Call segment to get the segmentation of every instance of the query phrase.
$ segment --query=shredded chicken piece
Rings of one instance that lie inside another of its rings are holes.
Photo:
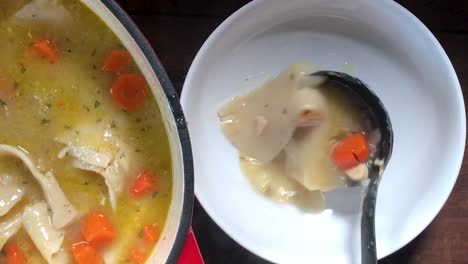
[[[365,163],[360,163],[360,164],[352,168],[345,171],[345,173],[351,180],[356,181],[362,181],[368,178],[368,168]]]
[[[68,152],[73,159],[72,163],[74,167],[84,170],[92,171],[102,175],[108,188],[110,202],[113,209],[116,209],[118,196],[124,189],[125,178],[128,173],[128,162],[126,156],[125,146],[121,143],[116,154],[114,155],[99,152],[88,147],[78,146],[74,144],[68,144],[58,155],[59,158],[64,158]]]

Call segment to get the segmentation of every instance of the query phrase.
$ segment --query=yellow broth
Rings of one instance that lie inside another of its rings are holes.
[[[8,112],[0,106],[0,144],[19,146],[27,151],[42,171],[51,170],[70,201],[82,215],[93,210],[97,210],[109,216],[117,232],[117,237],[108,248],[119,248],[118,263],[126,263],[132,246],[140,241],[141,229],[147,224],[156,224],[162,229],[165,221],[171,198],[171,161],[167,137],[156,102],[149,92],[143,108],[137,111],[124,111],[117,107],[112,100],[110,90],[116,75],[101,71],[102,63],[109,51],[123,46],[111,30],[91,11],[79,1],[63,0],[63,6],[72,15],[62,23],[52,23],[48,21],[25,22],[15,19],[14,14],[21,6],[18,1],[0,13],[0,76],[10,79],[15,91],[14,105],[8,105]],[[108,192],[102,176],[95,173],[74,168],[69,159],[59,159],[57,155],[64,145],[54,140],[60,135],[70,133],[80,133],[77,129],[81,124],[94,124],[98,129],[103,128],[111,129],[113,133],[129,146],[133,161],[124,193],[118,200],[116,210],[112,210],[107,198]],[[141,169],[151,169],[157,177],[158,191],[141,199],[131,198],[129,190],[131,181]],[[0,174],[9,171],[19,171],[17,174],[24,178],[23,183],[31,186],[34,194],[32,199],[43,199],[40,189],[32,176],[25,170],[20,162],[9,158],[0,158]],[[34,40],[46,38],[54,42],[60,54],[60,60],[53,65],[45,59],[26,52]],[[39,252],[33,246],[22,228],[10,241],[16,241],[24,251],[29,263],[45,263]],[[71,244],[81,239],[80,235],[81,219],[67,228],[63,248],[70,251]],[[21,203],[15,206],[15,210],[25,206],[29,196],[29,188],[28,193]],[[136,66],[132,64],[127,72],[140,73]],[[3,254],[0,258],[1,263],[5,262]]]

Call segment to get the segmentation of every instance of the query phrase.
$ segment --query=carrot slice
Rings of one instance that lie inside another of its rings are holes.
[[[149,89],[145,79],[141,75],[137,74],[123,74],[117,78],[112,87],[111,92],[114,103],[118,105],[121,108],[125,110],[133,111],[137,110],[143,106],[147,94]]]
[[[31,50],[36,54],[46,59],[51,63],[53,64],[58,62],[59,60],[59,53],[56,47],[51,41],[46,39],[42,39],[42,40],[35,41],[31,46]]]
[[[95,248],[87,242],[86,241],[82,241],[80,242],[74,243],[72,246],[72,253],[75,259],[78,264],[102,264],[104,263],[102,258],[97,252]]]
[[[106,72],[112,72],[117,73],[121,72],[132,62],[132,58],[130,53],[125,49],[117,49],[119,50],[114,50],[109,53],[105,59],[103,65],[101,69]]]
[[[152,224],[148,224],[150,225],[146,225],[143,229],[143,241],[148,244],[151,245],[157,241],[159,239],[160,235],[160,230],[156,228],[156,226]]]
[[[336,144],[332,152],[332,157],[336,164],[340,169],[345,170],[352,168],[358,165],[359,163],[364,162],[368,159],[369,155],[369,147],[366,139],[364,135],[360,133],[356,133],[347,136]]]
[[[146,256],[144,252],[141,249],[135,248],[131,250],[130,255],[130,259],[133,264],[140,264],[145,262]]]
[[[84,222],[82,229],[82,234],[86,241],[95,247],[102,247],[108,244],[114,240],[116,236],[114,229],[110,221],[107,217],[102,214],[96,212],[92,212],[85,217]]]
[[[134,197],[142,197],[142,196],[155,190],[156,188],[154,177],[153,173],[149,170],[144,169],[140,172],[135,179],[131,187],[131,193],[132,193]]]
[[[24,264],[26,263],[26,259],[21,249],[17,244],[13,243],[8,245],[7,245],[6,249],[7,259],[7,263],[10,264]]]

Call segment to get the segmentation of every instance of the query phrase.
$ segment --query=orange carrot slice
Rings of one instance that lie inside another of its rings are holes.
[[[149,170],[144,169],[140,172],[134,180],[132,185],[131,186],[131,192],[134,197],[140,197],[153,191],[156,189],[156,186],[153,173]]]
[[[160,235],[160,231],[155,225],[151,224],[147,225],[143,228],[143,240],[146,244],[151,245],[155,243],[159,239]]]
[[[117,78],[112,87],[111,92],[114,103],[122,109],[132,111],[138,110],[140,108],[144,105],[145,99],[149,89],[145,79],[141,75],[137,74],[123,74]]]
[[[343,170],[346,170],[354,167],[360,163],[364,162],[368,159],[369,155],[369,148],[368,143],[364,135],[360,133],[356,133],[347,136],[336,144],[333,149],[332,154],[333,159],[338,167]]]
[[[144,263],[145,259],[146,259],[146,255],[145,254],[142,250],[138,248],[135,248],[131,250],[130,255],[130,259],[133,264],[139,264]]]
[[[107,217],[102,214],[96,212],[92,212],[85,217],[84,222],[82,228],[82,234],[86,241],[95,247],[101,247],[105,246],[114,240],[116,236],[114,229],[110,221]]]
[[[106,72],[112,72],[117,73],[121,72],[126,69],[131,62],[132,62],[132,58],[130,53],[125,49],[117,49],[119,50],[114,50],[109,53],[105,59],[103,65],[101,69]]]
[[[7,260],[7,264],[24,264],[26,263],[26,259],[21,249],[17,244],[13,243],[8,245],[7,244],[6,250]]]
[[[86,241],[82,241],[80,242],[74,243],[72,246],[72,253],[75,259],[78,264],[102,264],[104,263],[102,258],[97,252],[95,248],[87,242]]]
[[[58,62],[59,60],[59,53],[56,47],[51,41],[46,39],[41,39],[43,40],[38,40],[33,43],[32,42],[31,49],[35,55],[36,54],[39,56],[43,57],[53,64]]]

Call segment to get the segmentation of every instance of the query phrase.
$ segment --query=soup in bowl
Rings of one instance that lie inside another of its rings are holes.
[[[184,119],[174,91],[150,46],[123,11],[113,1],[33,0],[29,1],[5,1],[1,2],[0,27],[2,38],[0,46],[0,246],[4,253],[0,257],[1,263],[154,263],[175,262],[187,234],[191,212],[193,188],[191,153]]]

